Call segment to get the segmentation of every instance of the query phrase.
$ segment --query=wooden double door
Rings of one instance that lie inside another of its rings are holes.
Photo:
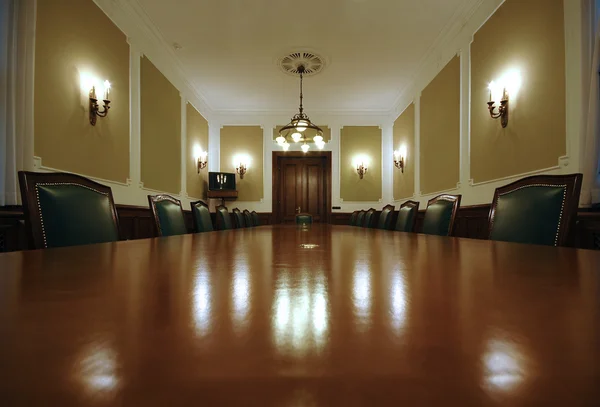
[[[274,208],[277,223],[295,223],[295,216],[299,213],[308,213],[312,215],[314,222],[328,222],[330,189],[330,161],[327,156],[305,157],[293,157],[279,156],[277,160],[277,196],[277,204]]]

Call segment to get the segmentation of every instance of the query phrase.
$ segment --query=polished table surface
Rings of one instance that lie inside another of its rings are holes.
[[[428,236],[337,226],[314,225],[310,227],[277,226],[0,255],[0,405],[7,406],[401,406],[600,406],[600,252]]]

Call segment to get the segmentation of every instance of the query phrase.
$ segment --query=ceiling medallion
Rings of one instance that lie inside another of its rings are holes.
[[[290,141],[294,143],[302,143],[301,148],[304,153],[307,153],[310,147],[307,143],[312,140],[319,149],[323,149],[325,145],[323,137],[323,130],[319,127],[311,122],[310,118],[304,113],[303,102],[303,77],[306,70],[305,66],[301,64],[295,68],[300,77],[300,99],[299,112],[293,116],[290,122],[279,130],[279,135],[276,140],[285,152],[289,149]]]

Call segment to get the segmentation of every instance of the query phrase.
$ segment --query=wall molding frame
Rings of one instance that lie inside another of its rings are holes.
[[[61,169],[45,166],[42,163],[42,158],[34,155],[33,160],[33,167],[34,171],[48,172],[59,173],[69,173],[79,175],[85,177],[103,184],[114,185],[118,185],[128,187],[132,185],[132,180],[127,177],[125,182],[118,181],[105,179],[78,172],[77,173],[67,170]]]
[[[537,170],[522,173],[499,178],[485,181],[478,182],[474,182],[474,179],[469,179],[469,186],[473,187],[500,182],[504,182],[508,183],[524,177],[535,175],[553,173],[561,170],[564,168],[569,166],[569,156],[562,156],[558,158],[558,164],[555,166]]]

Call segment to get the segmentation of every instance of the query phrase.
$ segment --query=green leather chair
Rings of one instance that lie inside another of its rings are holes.
[[[366,211],[362,210],[360,211],[359,211],[357,215],[356,222],[355,226],[359,227],[363,227],[365,215],[366,215]]]
[[[112,194],[111,188],[95,182],[82,176],[66,173],[40,173],[20,171],[18,175],[26,225],[31,246],[36,249],[111,242],[119,241],[118,218]]]
[[[375,215],[376,211],[374,208],[370,208],[365,214],[363,224],[362,226],[366,228],[373,228],[375,224]]]
[[[225,206],[221,205],[216,208],[217,212],[216,213],[216,222],[217,230],[228,230],[233,229],[233,225],[230,214]]]
[[[235,221],[235,227],[239,229],[240,228],[244,228],[246,227],[245,218],[242,212],[237,208],[235,208],[234,210],[233,208],[233,213]]]
[[[246,227],[252,227],[254,226],[252,216],[249,210],[245,209],[243,212]]]
[[[204,202],[200,200],[201,201],[191,202],[191,210],[194,224],[195,232],[198,233],[206,232],[210,232],[214,230],[210,213],[208,205]]]
[[[377,227],[379,229],[385,230],[389,230],[391,226],[392,220],[393,215],[395,207],[392,205],[386,205],[382,210],[379,219]]]
[[[180,201],[168,195],[162,194],[157,195],[148,195],[149,206],[153,215],[154,224],[156,235],[160,237],[165,236],[170,236],[186,234],[187,230],[185,219]]]
[[[408,201],[402,204],[398,212],[398,215],[395,227],[395,231],[406,232],[413,232],[415,228],[419,207],[419,202],[412,201]]]
[[[252,216],[253,226],[256,227],[260,226],[260,221],[258,213],[256,211],[252,211],[251,214]]]
[[[297,225],[308,225],[313,223],[313,218],[311,214],[305,213],[300,213],[295,216],[295,220]]]
[[[358,211],[354,211],[351,216],[350,218],[349,225],[352,226],[356,226],[357,219],[358,215]]]
[[[582,181],[582,174],[572,174],[555,176],[547,175],[527,177],[502,187],[496,189],[489,217],[489,239],[493,240],[532,244],[555,246],[564,246],[570,244],[570,232],[574,229]]]
[[[461,195],[441,195],[434,198],[428,202],[422,229],[422,233],[431,235],[448,236],[452,236],[456,216],[461,200]]]

